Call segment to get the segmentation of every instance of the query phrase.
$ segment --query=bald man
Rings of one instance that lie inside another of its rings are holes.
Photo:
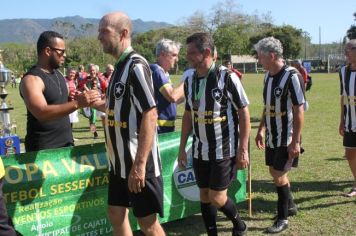
[[[165,235],[156,215],[158,213],[163,217],[163,188],[159,153],[157,143],[157,115],[151,71],[146,60],[132,49],[131,44],[132,23],[128,16],[120,11],[105,15],[100,21],[98,38],[102,45],[104,52],[109,54],[118,59],[108,88],[106,102],[97,102],[95,108],[106,112],[107,117],[105,126],[107,149],[110,159],[110,167],[108,201],[108,214],[113,226],[114,235],[133,235],[128,218],[128,208],[132,207],[134,215],[137,219],[141,229],[145,235]]]

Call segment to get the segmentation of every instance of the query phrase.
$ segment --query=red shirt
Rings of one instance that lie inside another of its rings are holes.
[[[242,73],[236,69],[235,68],[231,68],[231,71],[235,73],[239,78],[241,81],[242,77]]]
[[[305,84],[306,82],[307,84],[307,74],[308,76],[306,69],[303,67],[299,67],[301,68],[297,68],[299,72],[302,76]]]
[[[68,88],[69,94],[69,100],[72,100],[72,96],[74,96],[74,93],[75,95],[77,89],[76,88],[75,80],[70,80],[66,77],[65,77]]]

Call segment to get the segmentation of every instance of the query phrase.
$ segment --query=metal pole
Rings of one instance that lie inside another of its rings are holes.
[[[249,217],[252,217],[252,176],[251,165],[250,144],[250,140],[249,138],[248,147],[249,162],[248,169],[248,211]]]
[[[308,59],[307,58],[307,35],[306,32],[304,36],[305,38],[304,43],[305,43],[304,47],[305,45],[304,52],[304,60]]]

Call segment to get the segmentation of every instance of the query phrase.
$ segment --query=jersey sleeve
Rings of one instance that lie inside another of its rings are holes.
[[[152,70],[152,77],[154,86],[157,90],[161,91],[162,88],[168,85],[170,85],[170,81],[169,79],[162,70],[158,69],[153,69],[155,70]],[[150,68],[152,69],[152,67]]]
[[[131,73],[132,78],[131,80],[132,88],[132,94],[134,102],[136,106],[140,112],[143,112],[151,108],[156,106],[155,100],[154,97],[154,91],[151,72],[148,65],[146,63],[142,62],[134,63]]]
[[[345,86],[344,82],[346,71],[346,67],[342,67],[339,72],[340,86],[340,94],[341,96],[345,96],[346,95],[345,90]]]
[[[249,102],[248,98],[243,87],[239,78],[235,73],[230,73],[226,72],[228,73],[227,82],[227,89],[228,95],[235,109],[239,109],[248,106]]]
[[[304,89],[304,85],[302,85],[303,82],[301,78],[299,78],[297,73],[293,73],[291,77],[290,85],[289,87],[289,91],[291,95],[292,103],[294,105],[300,105],[305,103],[305,99],[304,92],[303,87]]]

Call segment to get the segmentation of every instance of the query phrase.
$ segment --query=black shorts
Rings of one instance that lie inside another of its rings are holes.
[[[224,159],[220,160],[209,161],[205,161],[193,158],[193,167],[197,184],[199,188],[208,188],[217,191],[221,191],[227,189],[236,176],[236,165],[235,158]]]
[[[145,186],[140,193],[134,193],[129,191],[128,186],[128,180],[122,178],[118,175],[114,175],[112,170],[109,175],[108,200],[108,205],[115,206],[132,207],[134,216],[139,218],[148,216],[157,213],[163,218],[163,185],[162,176],[155,177],[149,178],[145,180]]]
[[[356,133],[352,132],[345,132],[343,138],[343,146],[346,148],[356,148]]]
[[[266,147],[265,152],[265,162],[267,166],[272,166],[275,170],[284,171],[288,171],[293,167],[297,167],[298,163],[299,157],[293,158],[291,162],[290,160],[289,162],[288,155],[289,157],[287,147],[270,148]]]

